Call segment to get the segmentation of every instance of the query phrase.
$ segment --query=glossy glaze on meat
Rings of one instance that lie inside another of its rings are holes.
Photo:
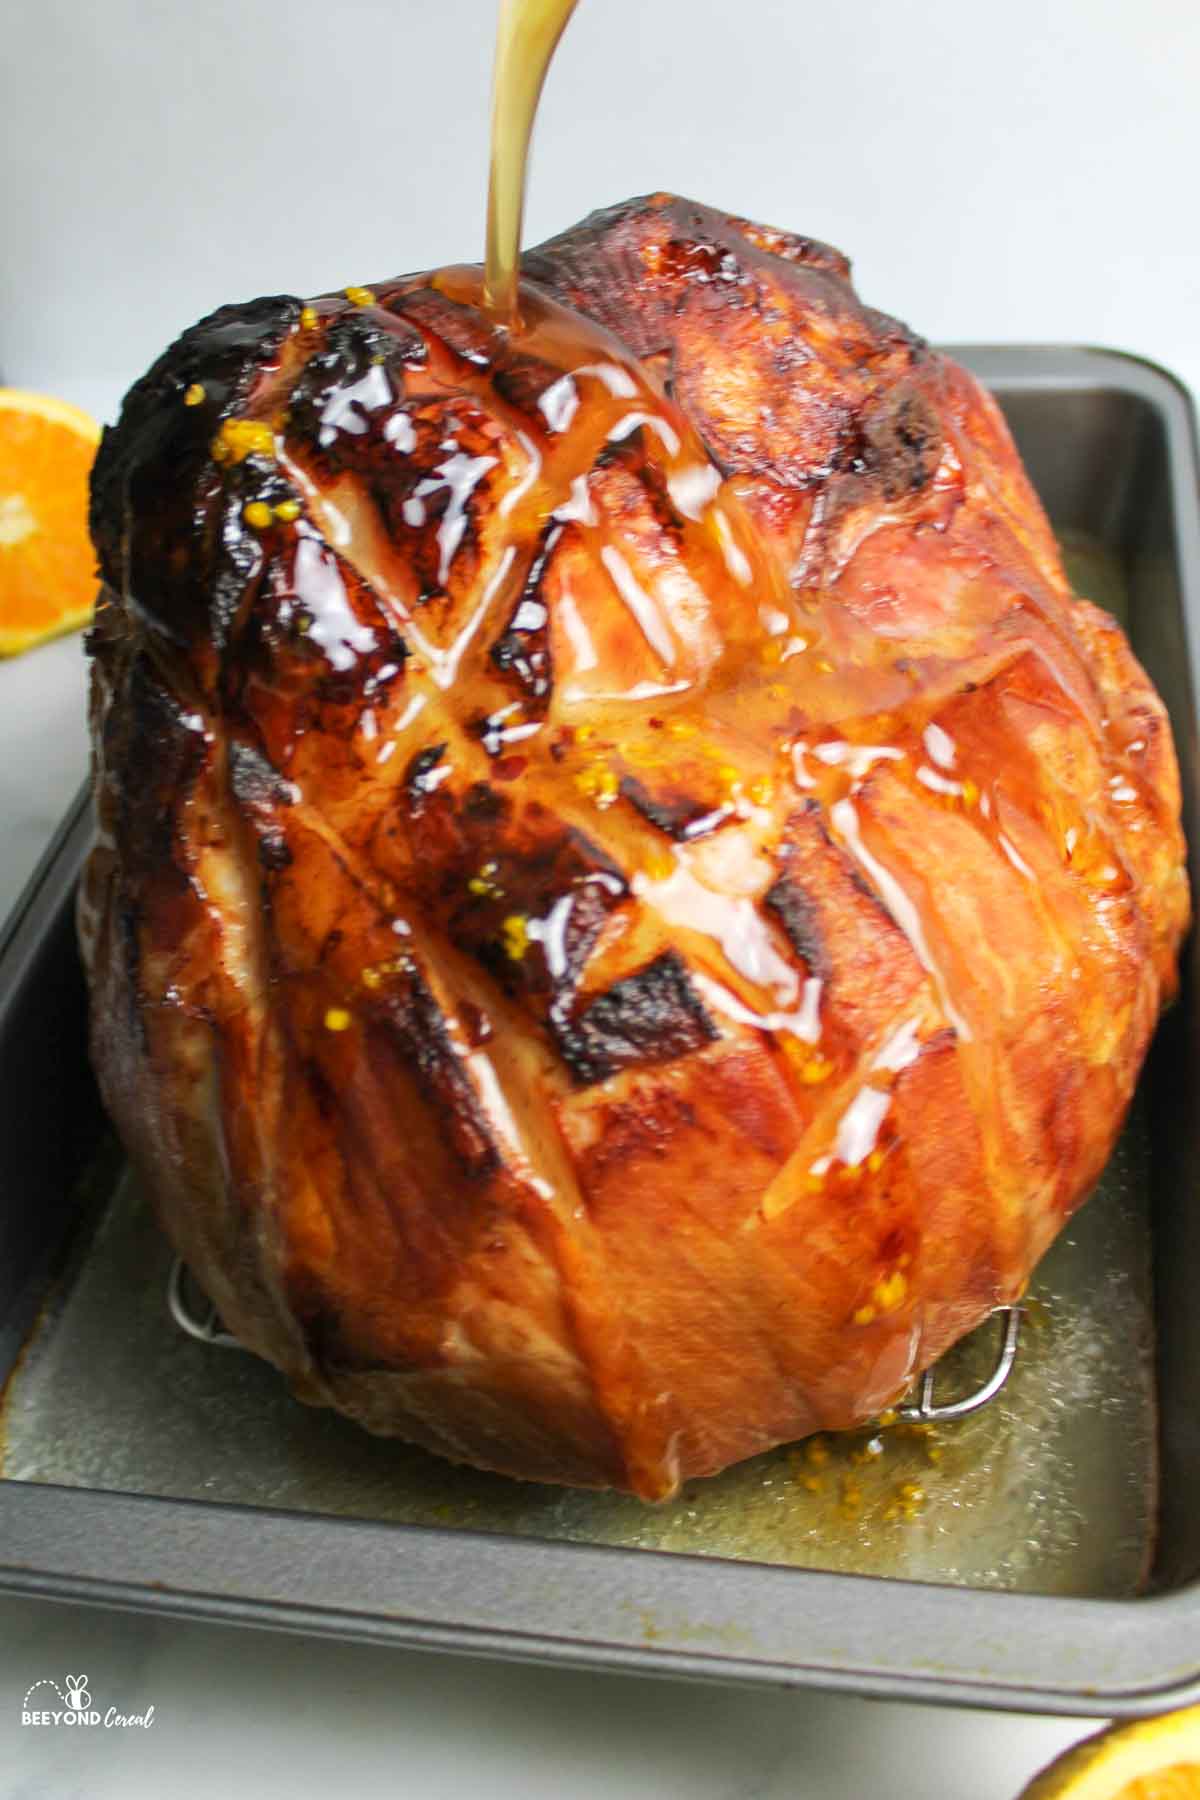
[[[827,248],[660,194],[598,215],[524,258],[523,333],[492,328],[471,269],[223,310],[185,335],[132,391],[96,467],[93,525],[106,587],[92,642],[95,773],[101,828],[80,907],[92,977],[94,1057],[108,1104],[169,1232],[235,1333],[285,1371],[299,1394],[453,1458],[539,1480],[626,1488],[651,1499],[777,1442],[868,1419],[996,1303],[1010,1301],[1107,1160],[1174,969],[1188,910],[1174,756],[1162,707],[1113,621],[1068,591],[1054,542],[995,406],[968,374],[856,298],[842,257]]]

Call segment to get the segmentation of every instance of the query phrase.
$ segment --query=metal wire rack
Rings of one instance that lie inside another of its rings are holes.
[[[1002,1331],[997,1359],[989,1376],[968,1394],[944,1403],[934,1400],[939,1364],[928,1370],[919,1379],[915,1389],[916,1397],[896,1409],[899,1418],[909,1422],[944,1422],[962,1418],[980,1410],[999,1394],[1009,1379],[1016,1361],[1020,1340],[1022,1309],[1018,1304],[998,1307],[978,1330],[986,1330],[994,1320],[1002,1320]]]
[[[957,1420],[979,1411],[997,1396],[1006,1384],[1016,1362],[1020,1338],[1022,1310],[1019,1305],[999,1306],[978,1330],[986,1330],[995,1321],[1003,1321],[997,1358],[990,1375],[971,1392],[942,1403],[935,1398],[938,1365],[922,1374],[913,1391],[914,1397],[894,1409],[898,1417],[907,1422],[933,1423]],[[243,1347],[237,1338],[225,1329],[215,1307],[201,1291],[181,1259],[176,1258],[169,1272],[166,1295],[168,1311],[180,1330],[202,1343],[222,1349],[242,1351]]]
[[[175,1258],[169,1272],[166,1291],[167,1310],[178,1327],[189,1336],[203,1343],[220,1348],[242,1351],[244,1347],[236,1337],[225,1330],[215,1306],[200,1290],[181,1258]]]

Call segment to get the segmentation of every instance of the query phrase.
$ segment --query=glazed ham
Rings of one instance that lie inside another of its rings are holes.
[[[1162,707],[1113,620],[1069,591],[1054,540],[995,405],[967,373],[855,297],[844,258],[824,246],[660,194],[598,215],[523,259],[522,330],[491,322],[473,268],[221,310],[186,334],[132,390],[95,469],[93,527],[105,584],[92,642],[97,840],[80,900],[96,1066],[107,1103],[171,1239],[242,1342],[283,1369],[297,1394],[450,1458],[540,1481],[621,1488],[651,1499],[781,1441],[870,1419],[998,1303],[1010,1302],[1109,1157],[1174,967],[1188,912],[1174,755]]]

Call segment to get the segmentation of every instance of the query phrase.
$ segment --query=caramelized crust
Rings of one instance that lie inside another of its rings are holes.
[[[661,194],[604,212],[525,257],[521,333],[492,326],[469,268],[301,303],[285,297],[222,310],[187,333],[131,392],[96,464],[93,527],[105,586],[90,649],[98,832],[79,907],[93,990],[92,1050],[106,1100],[172,1238],[237,1335],[284,1371],[300,1396],[459,1460],[538,1480],[624,1488],[651,1499],[774,1443],[870,1418],[995,1304],[1011,1300],[1109,1156],[1174,969],[1188,914],[1175,758],[1162,706],[1114,623],[1068,590],[1053,538],[994,404],[967,374],[855,297],[845,259],[826,247]]]

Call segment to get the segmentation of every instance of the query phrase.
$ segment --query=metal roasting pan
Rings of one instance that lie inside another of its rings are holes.
[[[1032,1288],[1017,1366],[999,1401],[932,1436],[910,1426],[780,1450],[687,1491],[667,1508],[534,1487],[457,1469],[292,1402],[274,1373],[242,1353],[193,1342],[173,1326],[163,1296],[170,1258],[107,1130],[86,1059],[84,987],[74,941],[73,894],[92,825],[81,794],[0,936],[0,1576],[0,1590],[368,1641],[639,1672],[1090,1715],[1136,1714],[1200,1698],[1200,989],[1189,945],[1181,1000],[1163,1022],[1128,1126],[1101,1186],[1042,1264]],[[996,392],[1067,553],[1077,589],[1118,611],[1170,710],[1180,755],[1194,887],[1200,893],[1200,496],[1195,428],[1187,393],[1148,362],[1093,349],[967,347],[954,352]],[[989,1349],[975,1342],[954,1353],[938,1384],[970,1384]]]

